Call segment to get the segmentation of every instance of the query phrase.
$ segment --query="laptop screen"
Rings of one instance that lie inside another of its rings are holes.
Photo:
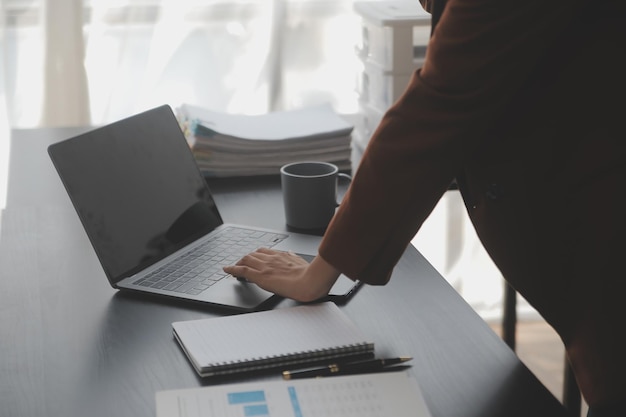
[[[49,153],[109,279],[114,283],[145,268],[222,224],[222,220],[208,188],[198,168],[177,120],[169,106],[162,106],[49,146]]]

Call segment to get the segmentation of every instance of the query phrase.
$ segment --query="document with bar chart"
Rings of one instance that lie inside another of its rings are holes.
[[[390,417],[431,417],[426,406],[417,382],[405,372],[390,372],[286,381],[282,380],[220,385],[197,388],[161,391],[156,393],[156,417]]]

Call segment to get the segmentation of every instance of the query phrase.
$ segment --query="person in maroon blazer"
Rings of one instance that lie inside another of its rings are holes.
[[[626,3],[620,0],[529,0],[513,2],[498,0],[449,0],[428,44],[424,66],[415,72],[403,95],[386,113],[368,145],[349,190],[325,234],[317,257],[309,264],[294,255],[263,249],[247,256],[226,271],[244,277],[269,290],[300,301],[311,301],[326,293],[340,274],[375,285],[385,284],[403,252],[447,188],[455,179],[482,243],[506,279],[553,326],[562,339],[578,383],[593,416],[612,408],[626,417],[626,352],[622,343],[626,319],[626,270],[623,259],[626,255],[626,41]],[[429,1],[422,1],[428,11]]]

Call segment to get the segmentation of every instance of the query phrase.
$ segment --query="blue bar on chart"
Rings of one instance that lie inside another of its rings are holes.
[[[268,405],[265,402],[266,399],[264,390],[260,390],[256,391],[249,391],[229,393],[227,396],[229,405],[238,405],[242,406],[243,416],[246,417],[270,417]]]
[[[294,417],[303,417],[301,409],[297,395],[295,387],[291,386],[289,388],[288,386],[288,391],[292,406],[294,413]]]
[[[245,417],[269,417],[269,410],[267,404],[258,404],[256,405],[246,405],[243,409]]]
[[[229,404],[239,404],[261,402],[265,402],[265,395],[264,391],[260,390],[258,391],[252,391],[242,392],[228,393],[228,400]]]

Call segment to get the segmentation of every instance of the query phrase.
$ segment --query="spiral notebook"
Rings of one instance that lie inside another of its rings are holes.
[[[374,356],[374,343],[368,340],[358,327],[332,301],[318,304],[302,305],[239,315],[225,316],[176,322],[172,323],[174,336],[200,376],[207,377],[249,372],[266,371],[273,369],[301,367],[326,362]]]

